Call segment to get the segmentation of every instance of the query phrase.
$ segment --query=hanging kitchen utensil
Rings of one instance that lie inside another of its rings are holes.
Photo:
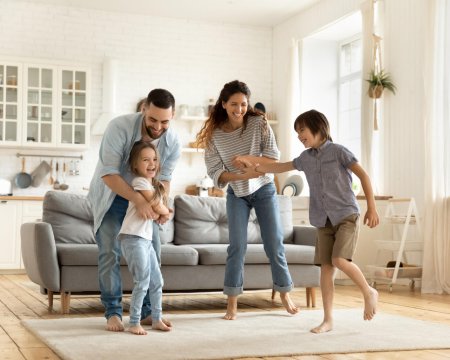
[[[49,172],[51,168],[49,164],[44,160],[45,161],[41,161],[41,162],[31,174],[32,180],[32,187],[36,187],[40,186],[43,180],[47,175]]]
[[[22,171],[15,176],[15,185],[19,188],[23,188],[21,189],[27,188],[31,185],[32,179],[30,175],[31,174],[26,173],[25,168],[25,157],[22,157]]]
[[[50,169],[49,184],[52,185],[53,185],[54,181],[53,172],[53,159],[51,159],[50,165]]]
[[[60,190],[67,190],[69,186],[66,183],[66,173],[67,169],[66,162],[64,159],[63,164],[62,181],[62,183],[60,185]]]
[[[56,166],[55,164],[56,173],[55,180],[53,186],[53,188],[57,190],[60,189],[59,172],[59,164],[57,159],[56,161]]]

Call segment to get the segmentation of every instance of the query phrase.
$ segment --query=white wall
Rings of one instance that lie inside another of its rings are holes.
[[[385,22],[383,45],[384,67],[391,73],[398,90],[396,95],[385,96],[383,108],[384,114],[381,121],[379,134],[381,146],[385,161],[381,164],[385,194],[399,197],[414,196],[418,200],[419,212],[423,207],[423,190],[424,148],[423,121],[424,101],[423,72],[425,55],[423,50],[426,40],[421,30],[427,27],[426,19],[430,9],[428,0],[398,0],[392,1],[384,0]],[[279,114],[281,135],[288,140],[294,119],[287,119],[284,100],[289,68],[289,49],[292,38],[300,40],[345,16],[359,10],[363,0],[324,0],[316,5],[274,28],[273,95],[274,110]],[[288,154],[291,148],[288,141],[280,145],[283,154]]]
[[[0,56],[61,60],[89,66],[92,71],[91,122],[100,116],[102,96],[102,62],[107,56],[119,60],[118,88],[116,110],[125,113],[133,111],[138,100],[147,95],[152,88],[161,87],[169,89],[174,95],[178,104],[188,104],[192,106],[206,106],[209,98],[217,98],[224,83],[236,79],[244,81],[249,85],[253,93],[253,103],[259,101],[266,105],[268,111],[272,111],[272,28],[267,28],[232,25],[154,17],[36,4],[31,1],[13,0],[0,0]],[[183,192],[186,185],[195,183],[197,179],[205,174],[202,155],[182,154],[181,160],[175,171],[172,190]],[[91,137],[91,149],[84,151],[80,176],[69,177],[68,182],[74,189],[88,186],[96,163],[100,137]],[[20,162],[15,156],[17,149],[0,149],[0,177],[12,179],[20,169]],[[189,140],[188,131],[196,132],[189,125],[180,123],[175,120],[174,124],[182,135],[185,142]],[[30,172],[39,162],[40,158],[29,158],[27,168]]]

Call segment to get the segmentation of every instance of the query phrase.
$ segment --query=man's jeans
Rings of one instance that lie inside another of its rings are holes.
[[[245,255],[247,248],[247,235],[248,221],[251,209],[254,208],[256,213],[261,232],[261,236],[265,252],[270,261],[273,283],[273,289],[280,292],[288,292],[292,290],[292,280],[288,269],[283,242],[283,233],[276,190],[273,183],[269,183],[248,196],[240,197],[236,197],[230,185],[227,191],[227,211],[229,231],[229,239],[230,245],[228,246],[224,285],[224,294],[231,296],[237,296],[243,292],[243,283],[244,261]]]
[[[99,276],[99,281],[102,303],[105,308],[105,316],[108,320],[111,316],[116,315],[122,318],[122,284],[120,270],[121,247],[120,242],[117,238],[119,232],[128,206],[128,201],[117,194],[111,206],[105,215],[99,228],[96,234],[96,240],[99,250],[98,266]],[[159,228],[158,224],[153,223],[153,236],[152,243],[159,262],[160,256],[160,249]],[[144,301],[142,309],[142,319],[148,317],[151,313],[150,297],[148,291]]]
[[[151,241],[137,236],[124,234],[120,236],[121,248],[133,278],[134,285],[130,305],[130,319],[129,323],[131,327],[139,325],[141,317],[141,310],[144,299],[149,292],[152,306],[151,316],[154,323],[158,322],[161,318],[162,310],[162,291],[163,281],[159,265],[156,258],[155,252],[152,246]]]

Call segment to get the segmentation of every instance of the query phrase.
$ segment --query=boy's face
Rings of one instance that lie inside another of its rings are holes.
[[[321,145],[323,144],[324,140],[321,138],[320,133],[313,135],[311,131],[308,127],[302,126],[304,127],[297,127],[296,131],[298,135],[298,138],[305,148],[317,148]]]

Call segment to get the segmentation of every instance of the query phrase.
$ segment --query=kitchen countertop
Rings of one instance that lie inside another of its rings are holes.
[[[19,200],[36,201],[43,201],[44,197],[45,196],[18,196],[15,195],[11,196],[0,196],[0,201],[11,200]]]
[[[52,188],[54,187],[48,186],[43,186],[35,188],[32,187],[24,189],[20,189],[14,188],[12,196],[0,196],[0,201],[11,200],[22,200],[39,201],[43,201],[46,191],[62,191],[64,190],[56,190]],[[65,192],[87,195],[88,191],[84,188],[82,189],[74,187],[70,187],[69,189],[63,191]]]

